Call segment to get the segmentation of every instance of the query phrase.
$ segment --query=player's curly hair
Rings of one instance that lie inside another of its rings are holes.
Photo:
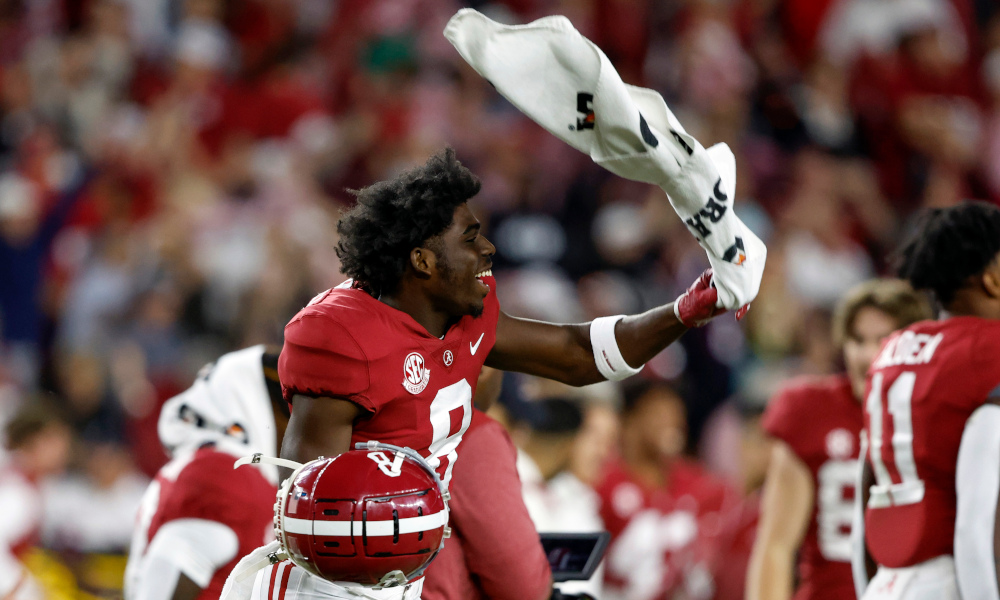
[[[359,190],[350,190],[357,197],[357,204],[342,215],[337,227],[340,237],[336,251],[342,263],[342,273],[354,279],[355,285],[374,295],[391,294],[396,290],[408,263],[411,250],[423,245],[431,238],[443,232],[452,222],[455,208],[477,194],[481,186],[479,179],[456,159],[454,150],[449,147],[429,158],[425,165],[407,171],[390,180],[382,181]]]
[[[946,307],[952,302],[957,291],[967,285],[969,278],[982,273],[1000,252],[1000,208],[982,201],[972,201],[946,208],[929,210],[920,217],[914,230],[908,239],[897,252],[898,272],[900,277],[909,281],[915,289],[932,291],[939,303]]]

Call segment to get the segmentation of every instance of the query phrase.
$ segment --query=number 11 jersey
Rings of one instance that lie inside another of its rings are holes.
[[[868,445],[867,459],[875,476],[865,513],[866,543],[875,561],[889,568],[910,567],[940,555],[952,555],[957,501],[955,487],[957,456],[966,420],[1000,386],[1000,321],[969,317],[954,317],[941,321],[923,321],[895,333],[887,339],[869,371],[865,405],[865,433]]]
[[[354,425],[351,445],[372,440],[412,448],[425,457],[447,485],[462,438],[472,419],[472,401],[481,369],[494,344],[500,310],[493,276],[481,279],[490,287],[481,317],[464,316],[440,338],[431,335],[409,315],[383,303],[363,291],[343,285],[319,294],[286,325],[284,344],[279,360],[279,373],[285,399],[291,401],[295,394],[345,399],[361,407],[363,413]]]

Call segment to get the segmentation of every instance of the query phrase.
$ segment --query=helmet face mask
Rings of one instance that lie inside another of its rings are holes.
[[[420,575],[438,552],[449,535],[447,493],[436,474],[421,456],[409,449],[370,442],[333,458],[321,458],[301,466],[281,485],[275,506],[275,533],[283,551],[298,566],[329,581],[345,581],[380,587],[402,585]]]

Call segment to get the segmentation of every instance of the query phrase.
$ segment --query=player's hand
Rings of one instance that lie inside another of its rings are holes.
[[[717,307],[718,293],[712,282],[713,271],[710,267],[702,273],[699,277],[674,303],[674,312],[678,319],[689,328],[705,326],[713,317],[726,312],[726,309]],[[735,312],[737,320],[741,320],[750,308],[748,303]]]

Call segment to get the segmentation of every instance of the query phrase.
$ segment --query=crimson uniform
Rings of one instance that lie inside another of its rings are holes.
[[[143,497],[138,516],[126,578],[126,587],[137,590],[144,553],[164,525],[192,520],[210,521],[228,527],[238,540],[238,548],[231,560],[216,570],[198,598],[202,600],[219,597],[227,577],[241,558],[273,538],[274,501],[277,490],[257,468],[234,469],[233,464],[238,457],[208,445],[191,453],[177,457],[161,469]]]
[[[869,451],[867,457],[875,477],[865,513],[865,536],[868,549],[878,564],[892,568],[909,567],[939,556],[953,554],[956,507],[956,462],[961,439],[968,418],[1000,384],[1000,322],[973,317],[955,317],[944,320],[920,322],[889,336],[869,371],[864,420]]]
[[[838,600],[855,597],[850,561],[851,555],[850,530],[857,475],[858,441],[863,424],[862,406],[852,393],[850,381],[844,374],[834,376],[806,378],[790,383],[769,403],[763,417],[762,426],[768,434],[784,442],[810,470],[815,491],[815,498],[808,528],[799,551],[798,567],[799,583],[793,600]]]
[[[667,467],[667,486],[661,489],[650,489],[634,478],[623,463],[612,464],[596,490],[601,499],[601,517],[612,538],[606,562],[605,589],[609,596],[631,600],[648,600],[670,598],[679,593],[690,599],[718,598],[715,579],[723,565],[718,564],[720,554],[729,548],[732,531],[740,526],[743,505],[736,493],[720,480],[708,474],[695,463],[679,459]]]
[[[449,329],[442,340],[430,334],[409,315],[375,299],[367,293],[344,284],[317,296],[289,322],[285,329],[285,339],[279,362],[279,372],[286,400],[292,401],[294,394],[345,399],[358,405],[367,413],[355,422],[351,444],[372,440],[411,448],[421,453],[448,484],[461,440],[471,421],[473,395],[483,363],[495,343],[499,309],[493,276],[481,278],[490,287],[481,317],[465,316]]]

